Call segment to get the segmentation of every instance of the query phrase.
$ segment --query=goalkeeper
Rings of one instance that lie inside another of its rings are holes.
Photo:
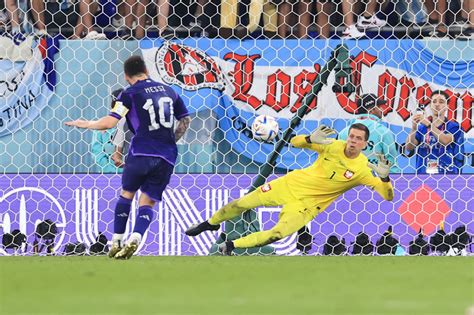
[[[263,185],[246,195],[229,203],[221,208],[207,221],[191,226],[185,233],[189,236],[195,236],[207,230],[218,230],[222,222],[233,218],[248,210],[261,206],[274,206],[283,205],[277,224],[270,230],[256,232],[235,240],[222,243],[219,247],[220,252],[225,255],[231,255],[234,248],[247,248],[267,245],[294,233],[307,224],[343,193],[359,185],[366,185],[377,191],[384,199],[389,201],[393,200],[394,191],[389,178],[391,163],[382,155],[377,156],[377,165],[369,163],[367,159],[361,152],[367,145],[369,137],[369,130],[365,125],[357,123],[350,126],[347,141],[331,139],[327,137],[337,132],[327,126],[321,125],[309,136],[302,135],[291,138],[291,144],[296,147],[317,151],[319,155],[314,164],[307,168],[293,171],[281,177]],[[379,177],[373,177],[371,170],[375,171]]]

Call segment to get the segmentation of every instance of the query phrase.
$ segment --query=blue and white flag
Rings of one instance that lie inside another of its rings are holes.
[[[281,130],[287,130],[291,119],[302,104],[303,98],[311,92],[312,85],[337,45],[341,44],[341,40],[231,40],[198,38],[168,42],[161,40],[145,40],[141,42],[142,52],[152,79],[171,84],[182,97],[191,112],[211,109],[217,114],[220,127],[234,150],[258,163],[264,163],[275,144],[265,144],[252,139],[250,127],[255,117],[261,114],[271,115],[277,119]],[[443,58],[435,54],[420,40],[361,40],[356,41],[345,41],[351,56],[351,64],[356,92],[351,95],[333,92],[334,72],[329,76],[327,84],[310,105],[310,111],[294,132],[300,134],[309,133],[322,123],[341,131],[358,110],[357,101],[361,94],[372,93],[387,101],[384,121],[396,136],[396,143],[403,144],[411,125],[411,114],[420,104],[426,106],[433,90],[445,90],[450,96],[448,118],[458,121],[466,135],[466,153],[474,147],[474,136],[472,103],[474,92],[474,61],[459,59],[454,61]],[[312,152],[285,147],[276,166],[290,169],[309,166],[316,156]],[[398,165],[403,169],[407,164],[405,160]]]
[[[29,50],[31,54],[23,54],[17,51],[15,55],[22,55],[27,57],[20,61],[13,61],[8,58],[8,54],[1,56],[0,61],[0,137],[14,133],[18,130],[23,128],[32,122],[41,112],[47,105],[53,93],[52,85],[46,84],[44,72],[45,67],[42,54],[39,48],[34,41],[28,41],[34,45],[26,48],[24,44],[21,49]],[[14,52],[22,43],[28,39],[21,40],[16,38],[1,37],[2,43],[6,43],[12,46]]]

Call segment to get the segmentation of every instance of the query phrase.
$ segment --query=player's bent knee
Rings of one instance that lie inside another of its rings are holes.
[[[239,200],[236,200],[232,201],[222,208],[222,213],[225,214],[229,212],[235,213],[236,212],[242,212],[246,210],[239,202]]]
[[[133,199],[135,195],[136,192],[133,192],[125,190],[122,189],[121,196],[128,199]]]
[[[139,206],[148,206],[153,207],[155,205],[156,201],[151,198],[151,197],[147,195],[149,194],[143,193],[140,195],[139,202]]]

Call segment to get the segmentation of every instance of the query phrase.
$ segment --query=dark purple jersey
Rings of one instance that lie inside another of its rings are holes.
[[[115,105],[110,114],[112,116],[118,119],[126,117],[130,129],[134,135],[131,142],[129,153],[135,156],[148,156],[161,157],[174,166],[177,156],[177,149],[174,131],[174,121],[189,115],[185,105],[182,100],[174,90],[168,86],[148,79],[137,82],[124,90],[117,98]]]

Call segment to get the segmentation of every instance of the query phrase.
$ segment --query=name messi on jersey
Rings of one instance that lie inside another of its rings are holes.
[[[148,87],[144,89],[145,93],[152,93],[161,92],[165,92],[165,88],[162,86],[151,86],[153,87]]]

